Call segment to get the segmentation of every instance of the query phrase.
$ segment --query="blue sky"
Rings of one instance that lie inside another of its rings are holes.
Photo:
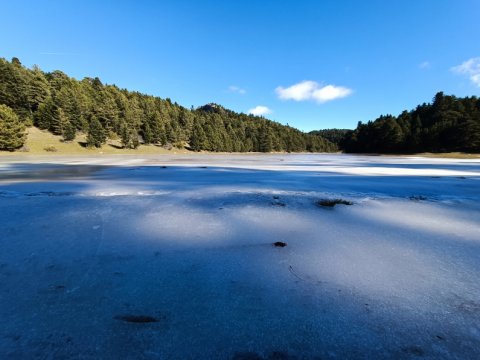
[[[480,0],[395,0],[383,1],[330,0],[304,1],[300,0],[188,1],[184,0],[166,1],[41,1],[1,1],[0,24],[0,57],[10,58],[16,55],[27,67],[37,63],[44,71],[59,69],[76,78],[99,76],[103,82],[173,100],[187,107],[216,102],[236,111],[264,113],[266,117],[307,131],[324,128],[354,128],[358,121],[367,121],[388,113],[397,114],[422,102],[429,102],[437,91],[462,96],[480,95],[480,20]]]

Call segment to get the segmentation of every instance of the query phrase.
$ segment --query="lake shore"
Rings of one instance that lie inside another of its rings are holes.
[[[211,154],[209,155],[217,155],[233,156],[244,155],[260,155],[266,153],[235,153],[213,152],[201,151],[203,152],[196,152],[185,149],[174,148],[168,149],[162,146],[150,145],[141,145],[136,149],[122,149],[119,140],[110,140],[101,148],[88,148],[82,145],[85,141],[85,135],[82,134],[78,135],[76,140],[67,143],[62,141],[61,137],[35,127],[31,127],[27,129],[27,140],[25,146],[26,151],[16,151],[12,152],[4,151],[0,151],[0,158],[14,156],[70,156],[74,157],[83,156],[101,157],[115,155],[134,157],[161,155],[185,155],[190,156]],[[408,154],[352,154],[350,155],[369,156],[379,156],[394,157],[398,156],[442,158],[461,159],[475,159],[480,158],[480,154],[471,154],[455,152],[456,153],[430,153]],[[278,153],[269,153],[274,155],[279,154],[288,154],[284,152]]]

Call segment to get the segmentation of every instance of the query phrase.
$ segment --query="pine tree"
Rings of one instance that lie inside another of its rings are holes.
[[[191,149],[194,151],[200,151],[205,149],[206,147],[206,136],[204,131],[201,125],[197,122],[196,121],[189,141]]]
[[[151,129],[150,125],[147,121],[144,125],[143,130],[143,140],[145,144],[151,144],[153,141],[153,133]]]
[[[133,128],[126,123],[124,122],[121,126],[121,133],[120,135],[123,148],[130,149],[134,149],[138,148],[139,144],[138,136],[138,132]]]
[[[460,150],[478,153],[480,152],[480,117],[475,119],[469,119],[461,126],[460,130],[460,134],[463,144],[463,148]]]
[[[51,122],[50,129],[54,134],[63,136],[66,128],[69,121],[65,113],[62,108],[58,107],[54,109],[52,116]]]
[[[54,118],[55,106],[51,97],[48,97],[45,101],[39,105],[39,107],[34,116],[34,123],[38,128],[43,129],[51,129],[52,118]]]
[[[64,128],[63,135],[63,139],[65,142],[69,142],[75,139],[76,135],[76,129],[74,125],[70,122],[67,122]]]
[[[160,126],[159,135],[159,140],[160,144],[164,146],[167,145],[168,142],[167,133],[165,129],[165,127],[163,124]]]
[[[94,116],[92,116],[89,126],[87,137],[87,146],[92,147],[100,148],[106,141],[106,133],[98,119]]]
[[[38,109],[39,105],[43,103],[50,95],[50,89],[49,84],[45,76],[36,64],[31,71],[28,81],[27,88],[27,99],[30,108],[33,113]]]
[[[169,123],[167,123],[165,127],[166,138],[167,142],[171,144],[175,143],[177,139],[176,128],[174,121]]]
[[[11,108],[5,105],[0,104],[0,150],[12,151],[21,147],[22,147],[25,141],[25,127],[16,114]]]
[[[28,72],[21,64],[17,58],[13,58],[11,63],[3,59],[0,59],[0,103],[8,106],[16,112],[22,119],[31,118],[31,112],[27,98],[27,86]]]
[[[265,123],[260,130],[260,134],[259,149],[257,149],[261,152],[271,152],[272,150],[272,136],[270,130],[270,129]]]

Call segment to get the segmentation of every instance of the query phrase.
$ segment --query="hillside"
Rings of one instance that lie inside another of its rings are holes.
[[[12,109],[26,126],[33,125],[39,129],[46,130],[68,142],[75,140],[78,134],[86,134],[85,142],[88,147],[101,148],[110,139],[119,139],[118,146],[127,149],[136,149],[141,145],[154,145],[199,151],[224,152],[270,152],[274,151],[297,152],[320,152],[337,151],[337,146],[322,137],[304,133],[294,128],[261,117],[234,112],[216,104],[210,104],[194,109],[188,109],[170,100],[121,89],[114,85],[103,84],[99,78],[87,78],[77,80],[58,70],[51,72],[43,72],[37,65],[30,69],[23,66],[17,58],[13,58],[11,62],[0,58],[0,103]]]
[[[333,129],[315,130],[308,133],[310,134],[323,137],[323,138],[328,140],[338,146],[341,144],[345,137],[352,130],[348,129],[337,129],[335,128]]]
[[[339,144],[345,152],[380,153],[417,153],[430,152],[434,153],[455,152],[480,153],[480,99],[474,96],[461,98],[439,92],[434,97],[432,103],[419,105],[414,110],[404,111],[399,116],[386,115],[365,123],[359,123],[355,130],[346,133],[344,138]]]
[[[328,129],[312,131],[309,134],[321,136],[333,143],[341,150],[348,153],[377,153],[390,154],[441,153],[445,157],[448,152],[454,157],[464,157],[465,153],[476,154],[480,153],[480,99],[476,96],[460,98],[452,95],[446,95],[442,92],[437,92],[431,103],[418,105],[415,109],[409,111],[405,110],[399,116],[387,115],[382,115],[376,119],[365,123],[359,122],[356,129],[352,130],[344,129]]]

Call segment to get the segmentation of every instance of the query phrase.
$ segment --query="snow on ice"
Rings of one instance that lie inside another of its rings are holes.
[[[352,156],[336,155],[263,155],[64,158],[60,157],[3,157],[0,161],[0,359],[60,358],[171,359],[370,359],[375,358],[480,359],[480,161],[411,157]],[[318,206],[321,199],[343,199],[353,205]],[[272,246],[276,242],[286,243],[284,247]]]

